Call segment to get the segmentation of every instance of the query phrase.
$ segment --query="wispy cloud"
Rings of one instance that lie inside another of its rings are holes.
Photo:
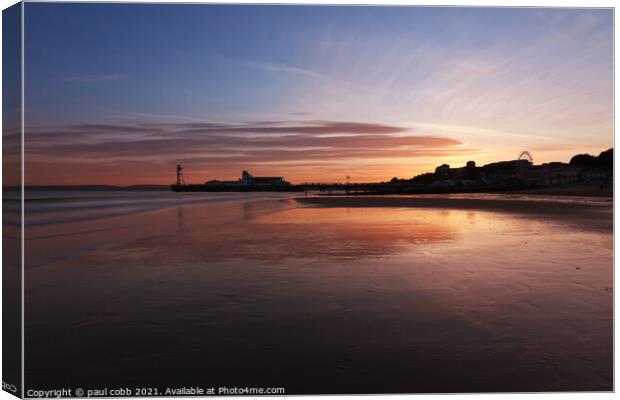
[[[258,121],[247,124],[235,125],[219,124],[213,127],[213,124],[206,124],[202,126],[199,124],[184,124],[185,129],[180,132],[193,133],[223,133],[256,134],[286,134],[295,133],[313,135],[338,134],[355,134],[359,135],[368,134],[388,134],[401,133],[410,129],[405,127],[380,124],[352,122],[320,121],[309,121],[301,123],[297,122],[281,121]]]
[[[262,136],[268,136],[272,135],[281,136],[296,134],[312,136],[333,135],[387,135],[404,133],[411,130],[409,127],[375,123],[314,120],[310,121],[267,120],[242,123],[205,122],[169,122],[165,123],[151,122],[141,122],[130,124],[85,124],[71,125],[49,129],[41,129],[31,132],[33,138],[38,136],[40,130],[45,135],[53,132],[56,136],[61,132],[72,137],[79,136],[94,138],[99,135],[120,134],[135,140],[138,134],[148,134],[157,136],[166,135],[170,137],[176,135],[187,137],[191,136],[204,137],[211,135]],[[51,139],[48,135],[46,140]]]
[[[59,127],[34,129],[29,132],[29,142],[46,148],[64,145],[68,143],[78,143],[99,146],[105,143],[118,141],[142,143],[146,140],[160,140],[167,142],[182,140],[194,140],[198,143],[209,144],[226,142],[235,145],[251,144],[257,142],[264,145],[275,146],[287,143],[294,146],[296,143],[289,142],[292,138],[307,145],[323,145],[329,141],[342,143],[346,142],[361,143],[368,139],[388,143],[392,140],[408,137],[402,135],[411,129],[405,127],[374,123],[329,121],[255,121],[241,124],[235,124],[211,122],[164,123],[144,122],[133,124],[84,124]],[[419,139],[425,136],[414,136]]]
[[[50,176],[48,169],[54,169],[52,176],[63,182],[88,182],[91,178],[101,181],[130,183],[125,175],[119,173],[119,165],[143,175],[142,182],[152,182],[157,170],[163,180],[170,174],[170,166],[178,162],[190,163],[195,172],[208,171],[209,176],[225,177],[245,168],[260,169],[266,173],[276,173],[286,166],[287,177],[293,180],[310,179],[335,179],[331,177],[310,176],[308,171],[315,171],[319,168],[330,168],[341,173],[349,168],[363,170],[365,165],[381,162],[390,165],[428,157],[442,157],[454,154],[470,153],[472,149],[464,148],[459,140],[439,135],[413,134],[408,127],[376,123],[329,121],[257,121],[239,124],[208,122],[166,123],[146,122],[116,125],[95,123],[47,128],[31,129],[27,138],[28,155],[32,181],[41,184]],[[377,171],[375,176],[360,176],[360,179],[388,179],[396,173],[393,167],[385,176]],[[291,169],[290,163],[301,163],[305,165]],[[102,173],[103,169],[108,171],[107,179]]]
[[[81,75],[79,76],[69,76],[61,78],[61,80],[69,82],[90,83],[94,83],[98,82],[118,80],[120,78],[115,75]]]
[[[261,70],[271,72],[292,74],[299,75],[307,76],[317,78],[323,77],[323,75],[315,70],[282,64],[262,62],[244,61],[240,61],[239,64],[247,67]]]

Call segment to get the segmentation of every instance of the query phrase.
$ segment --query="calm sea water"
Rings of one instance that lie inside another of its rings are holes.
[[[29,192],[26,202],[26,388],[91,387],[123,387],[235,386],[284,387],[288,393],[348,393],[579,390],[608,390],[612,389],[612,231],[561,218],[543,219],[516,214],[473,210],[391,208],[317,208],[298,205],[291,194],[127,192],[62,192]],[[599,206],[604,199],[559,200],[589,202]],[[558,201],[543,197],[536,201]]]

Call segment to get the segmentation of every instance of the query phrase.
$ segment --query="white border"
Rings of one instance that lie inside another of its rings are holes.
[[[547,0],[534,1],[530,0],[517,1],[507,0],[500,3],[496,1],[486,0],[469,1],[465,0],[449,0],[445,1],[431,0],[422,1],[408,0],[333,0],[319,0],[309,1],[289,0],[278,3],[272,0],[218,1],[192,1],[158,0],[141,1],[131,0],[124,3],[179,3],[243,4],[340,5],[370,5],[441,6],[496,7],[556,7],[615,8],[615,2],[610,0],[573,1]],[[472,399],[487,399],[491,396],[499,396],[504,399],[542,398],[549,399],[609,398],[616,395],[612,393],[571,393],[556,393],[534,394],[523,393],[505,394],[471,394],[407,395],[378,395],[374,397],[381,399],[402,399],[415,397],[417,399],[452,399],[456,397],[466,396]],[[25,178],[24,145],[25,112],[24,35],[25,9],[22,2],[22,27],[21,59],[22,65],[21,88],[21,127],[22,131],[21,162],[21,180],[22,184],[21,213],[21,220],[22,230],[21,234],[22,290],[22,338],[21,353],[24,360],[24,285],[25,281],[24,270],[25,243],[24,238],[24,188]],[[615,94],[618,84],[615,79],[615,71],[617,67],[615,62],[616,46],[618,42],[618,33],[614,28],[614,145],[615,143],[615,123],[616,119]],[[124,1],[68,0],[57,2],[96,3],[122,3]],[[614,273],[614,340],[618,321],[615,317],[616,303],[615,289],[618,282]],[[326,398],[353,399],[361,396],[302,396],[308,398]],[[620,166],[614,165],[614,187],[620,181],[619,174]],[[0,0],[1,9],[7,8],[17,2],[10,0]],[[616,373],[615,362],[618,351],[614,341],[614,387],[616,382]],[[7,392],[1,391],[0,400],[16,398]],[[22,361],[22,398],[24,387],[24,365]],[[614,229],[614,250],[620,241],[615,235]],[[242,396],[244,397],[232,397],[232,399],[260,398],[258,397]],[[614,228],[619,219],[615,212],[614,205]],[[45,2],[45,0],[28,0],[28,2]],[[262,395],[261,398],[277,398]],[[1,52],[0,54],[0,72],[1,70]],[[616,266],[614,256],[614,271]],[[0,162],[0,176],[2,166]],[[301,396],[286,396],[290,397],[303,397]],[[193,399],[188,396],[184,399]]]

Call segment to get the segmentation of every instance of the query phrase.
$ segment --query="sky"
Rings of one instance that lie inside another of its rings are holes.
[[[387,181],[393,177],[409,178],[445,163],[458,167],[473,159],[478,165],[517,158],[522,149],[531,151],[535,163],[567,161],[576,153],[596,154],[613,146],[613,12],[609,9],[293,6],[238,5],[25,3],[25,122],[26,183],[30,185],[63,184],[172,184],[176,163],[183,164],[186,181],[199,184],[211,179],[237,179],[245,169],[256,175],[283,176],[291,182],[343,182],[349,175],[351,182]]]

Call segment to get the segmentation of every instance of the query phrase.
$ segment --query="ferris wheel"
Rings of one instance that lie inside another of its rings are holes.
[[[530,152],[526,150],[525,150],[521,152],[518,158],[518,160],[526,159],[531,163],[533,163],[533,158]]]

